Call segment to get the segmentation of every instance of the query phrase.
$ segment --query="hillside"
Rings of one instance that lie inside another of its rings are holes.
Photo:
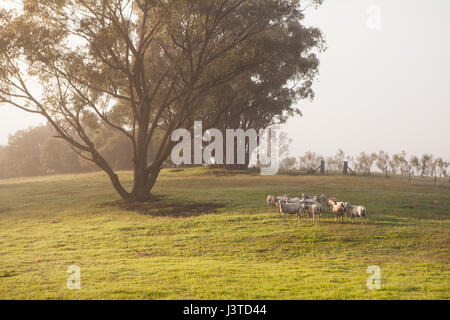
[[[448,183],[436,186],[430,181],[395,179],[376,177],[261,176],[242,172],[235,174],[198,168],[178,171],[168,169],[163,172],[155,189],[155,202],[144,207],[125,205],[119,201],[106,177],[100,173],[6,180],[0,180],[0,298],[49,299],[324,299],[450,299],[449,273],[450,188]],[[284,222],[276,211],[266,209],[265,200],[268,193],[297,195],[302,192],[313,194],[323,194],[368,207],[368,225],[351,224],[348,218],[344,224],[336,224],[330,212],[323,213],[321,225],[305,221],[297,222],[293,216]],[[382,286],[380,290],[369,290],[366,285],[367,269],[372,264],[381,268]],[[71,264],[81,267],[81,290],[66,289],[67,269]],[[131,172],[122,172],[122,178],[131,182]]]

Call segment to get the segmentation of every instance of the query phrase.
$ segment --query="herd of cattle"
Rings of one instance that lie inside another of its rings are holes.
[[[283,221],[285,218],[286,214],[293,214],[297,216],[297,220],[301,219],[302,215],[307,214],[308,217],[313,219],[313,224],[317,216],[319,224],[320,222],[320,217],[323,210],[323,205],[333,213],[336,221],[344,221],[344,218],[349,214],[351,218],[351,222],[354,223],[354,218],[361,218],[361,224],[366,222],[367,211],[365,207],[353,205],[348,202],[343,202],[339,201],[335,198],[329,198],[325,195],[317,196],[309,196],[303,193],[301,197],[290,198],[285,195],[283,196],[276,196],[268,195],[267,200],[267,204],[269,208],[276,206],[283,215]]]

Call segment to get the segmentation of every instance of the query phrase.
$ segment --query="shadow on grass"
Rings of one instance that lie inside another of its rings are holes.
[[[143,203],[139,202],[133,202],[117,201],[101,204],[100,207],[117,207],[123,210],[136,212],[138,214],[165,217],[189,217],[198,216],[206,214],[214,214],[218,213],[218,210],[226,207],[226,204],[220,203],[199,203],[185,202],[170,200],[166,200],[161,196],[154,196],[151,201]]]
[[[2,278],[6,278],[13,277],[18,275],[18,273],[13,271],[0,271],[0,279]]]

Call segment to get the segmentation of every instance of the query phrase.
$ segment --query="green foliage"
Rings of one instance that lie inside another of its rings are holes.
[[[50,128],[43,126],[22,130],[9,137],[9,145],[3,148],[3,153],[2,160],[0,163],[0,177],[13,177],[36,176],[44,173],[40,165],[41,149],[45,141],[51,134]]]
[[[115,189],[123,199],[146,201],[164,163],[169,157],[175,142],[170,140],[171,133],[178,128],[191,128],[194,120],[202,120],[206,128],[215,127],[221,123],[226,127],[259,129],[275,122],[282,122],[300,111],[293,106],[295,101],[313,97],[312,82],[316,76],[319,62],[315,53],[324,48],[320,30],[303,26],[302,1],[270,0],[249,1],[233,0],[209,1],[204,0],[132,1],[113,0],[109,1],[45,1],[23,0],[24,12],[0,11],[0,101],[26,111],[43,115],[58,136],[70,143],[80,153],[108,174]],[[136,181],[131,189],[124,189],[114,169],[126,167],[130,160],[110,156],[118,150],[123,150],[123,143],[127,138],[129,146],[124,153],[132,155]],[[95,141],[97,131],[106,128],[117,131],[118,135],[100,150]],[[28,90],[31,82],[36,90]],[[322,1],[312,1],[316,5]]]
[[[280,168],[286,170],[295,169],[295,168],[297,164],[297,159],[294,157],[285,157],[280,163]]]
[[[423,176],[427,174],[432,174],[431,165],[432,167],[433,159],[433,155],[429,154],[423,154],[420,160],[420,172],[421,176]]]
[[[98,170],[92,163],[80,157],[66,141],[54,137],[54,131],[47,126],[40,126],[20,131],[10,136],[8,145],[0,147],[0,178],[27,177],[40,175],[78,173],[89,171]],[[104,157],[118,170],[128,170],[132,168],[133,162],[132,150],[126,138],[120,133],[104,127],[96,130],[93,134],[93,140]]]
[[[299,163],[300,169],[302,169],[307,170],[312,172],[313,171],[319,166],[321,162],[324,158],[320,155],[316,154],[315,152],[307,151],[304,155],[304,156],[299,157]]]
[[[68,143],[60,139],[57,139],[53,137],[50,137],[46,139],[41,148],[41,152],[40,163],[42,172],[46,174],[54,174],[75,173],[82,172],[78,155],[71,149]]]
[[[116,132],[112,132],[110,137],[106,141],[99,149],[99,151],[115,170],[128,170],[133,168],[133,151],[132,147],[129,143],[129,140],[125,136],[120,133]]]

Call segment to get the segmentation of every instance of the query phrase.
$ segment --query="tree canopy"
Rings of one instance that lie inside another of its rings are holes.
[[[191,128],[195,120],[202,120],[206,129],[217,125],[265,127],[275,121],[280,121],[299,111],[292,107],[296,100],[313,96],[311,85],[317,72],[318,60],[313,51],[322,48],[323,43],[319,29],[303,27],[302,1],[275,0],[171,0],[167,1],[145,0],[77,0],[23,0],[23,12],[0,10],[0,103],[6,103],[28,112],[40,114],[45,117],[57,136],[65,140],[80,157],[92,162],[107,173],[116,191],[126,200],[147,201],[163,163],[169,156],[176,142],[170,140],[171,134],[176,128]],[[128,141],[132,155],[134,183],[132,190],[124,189],[115,171],[115,165],[109,157],[110,148],[99,149],[95,142],[96,132],[106,127],[115,131],[117,139]]]

